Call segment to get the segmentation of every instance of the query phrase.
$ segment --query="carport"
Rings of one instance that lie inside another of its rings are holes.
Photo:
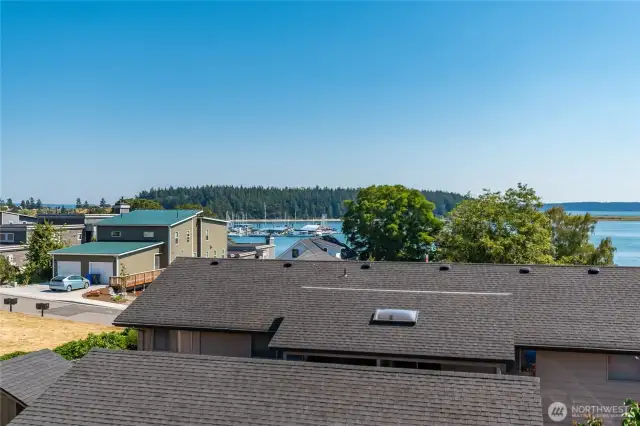
[[[156,264],[155,260],[158,254],[162,253],[163,242],[93,242],[85,244],[72,246],[50,252],[53,260],[53,275],[80,275],[87,278],[92,274],[99,275],[100,284],[109,284],[109,277],[120,275],[126,269],[127,275],[156,270]]]

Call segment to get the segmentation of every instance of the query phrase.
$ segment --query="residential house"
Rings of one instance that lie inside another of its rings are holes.
[[[267,236],[264,243],[243,243],[229,242],[228,247],[228,258],[251,259],[275,259],[275,237],[271,236]]]
[[[8,223],[0,225],[0,245],[23,245],[28,244],[29,238],[37,223],[37,218],[35,222],[29,221],[23,221],[20,223]],[[83,235],[84,225],[80,224],[66,224],[62,225],[53,225],[60,239],[68,245],[82,244],[83,240]]]
[[[8,261],[12,265],[18,267],[22,267],[26,264],[27,246],[25,245],[6,245],[2,244],[4,245],[0,245],[0,256],[4,256]]]
[[[71,363],[49,349],[45,349],[0,362],[0,426],[5,426],[10,422],[27,407],[31,405],[59,378],[71,368]]]
[[[99,274],[101,284],[108,284],[111,277],[149,272],[149,282],[158,275],[152,272],[162,270],[178,257],[225,257],[227,248],[227,231],[226,222],[211,218],[203,217],[199,210],[137,210],[116,215],[100,221],[95,226],[95,235],[97,240],[80,246],[63,248],[52,252],[54,267],[54,275],[80,275]]]
[[[37,218],[35,217],[18,213],[6,211],[0,211],[0,225],[26,224],[31,223],[37,223]]]
[[[620,405],[625,398],[640,399],[640,317],[635,297],[640,283],[640,268],[566,266],[453,264],[386,262],[313,262],[180,259],[162,274],[159,285],[150,289],[116,318],[114,325],[139,328],[139,349],[228,356],[300,359],[312,362],[349,363],[447,371],[479,371],[499,374],[539,376],[546,424],[571,424],[571,415],[565,423],[550,421],[545,410],[553,402],[590,405]]]
[[[80,360],[43,395],[13,421],[12,425],[57,425],[74,426],[123,424],[152,425],[292,425],[329,426],[358,424],[372,426],[400,425],[405,426],[472,424],[481,426],[508,425],[538,426],[542,424],[539,382],[536,378],[511,376],[361,367],[285,361],[203,356],[163,352],[144,352],[95,349]]]
[[[38,222],[42,223],[45,221],[54,225],[84,225],[83,231],[82,243],[92,242],[96,236],[96,224],[103,220],[115,216],[115,214],[86,214],[67,213],[63,214],[38,214]]]
[[[277,258],[283,260],[323,260],[350,259],[356,256],[349,247],[332,236],[316,237],[304,238],[297,241]]]

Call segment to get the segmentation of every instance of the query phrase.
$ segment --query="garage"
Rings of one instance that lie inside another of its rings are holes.
[[[77,261],[57,261],[57,268],[56,275],[81,275],[81,262]]]
[[[89,262],[89,274],[100,274],[100,284],[109,284],[109,278],[113,276],[113,262]]]

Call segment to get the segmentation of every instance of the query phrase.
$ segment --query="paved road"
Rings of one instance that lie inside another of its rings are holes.
[[[13,306],[13,311],[29,314],[40,315],[40,311],[35,308],[35,304],[43,302],[49,303],[49,310],[45,311],[44,316],[47,317],[59,318],[81,322],[85,322],[106,325],[111,325],[116,316],[122,312],[122,309],[117,309],[71,302],[62,302],[41,300],[23,297],[18,297],[18,303]],[[2,304],[2,310],[9,311],[9,306]],[[9,296],[0,294],[2,301]]]

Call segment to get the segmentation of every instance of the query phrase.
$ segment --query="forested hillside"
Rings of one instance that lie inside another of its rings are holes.
[[[264,218],[265,203],[267,218],[295,217],[300,218],[318,218],[325,214],[330,218],[337,218],[342,216],[346,210],[343,201],[356,199],[358,188],[292,188],[215,186],[209,185],[194,187],[171,187],[163,189],[154,189],[142,191],[136,198],[156,200],[167,210],[181,205],[195,203],[211,209],[218,217],[225,218],[226,213],[246,214],[248,218]],[[422,191],[426,198],[436,205],[436,214],[442,215],[448,212],[464,198],[461,194],[441,191]]]

